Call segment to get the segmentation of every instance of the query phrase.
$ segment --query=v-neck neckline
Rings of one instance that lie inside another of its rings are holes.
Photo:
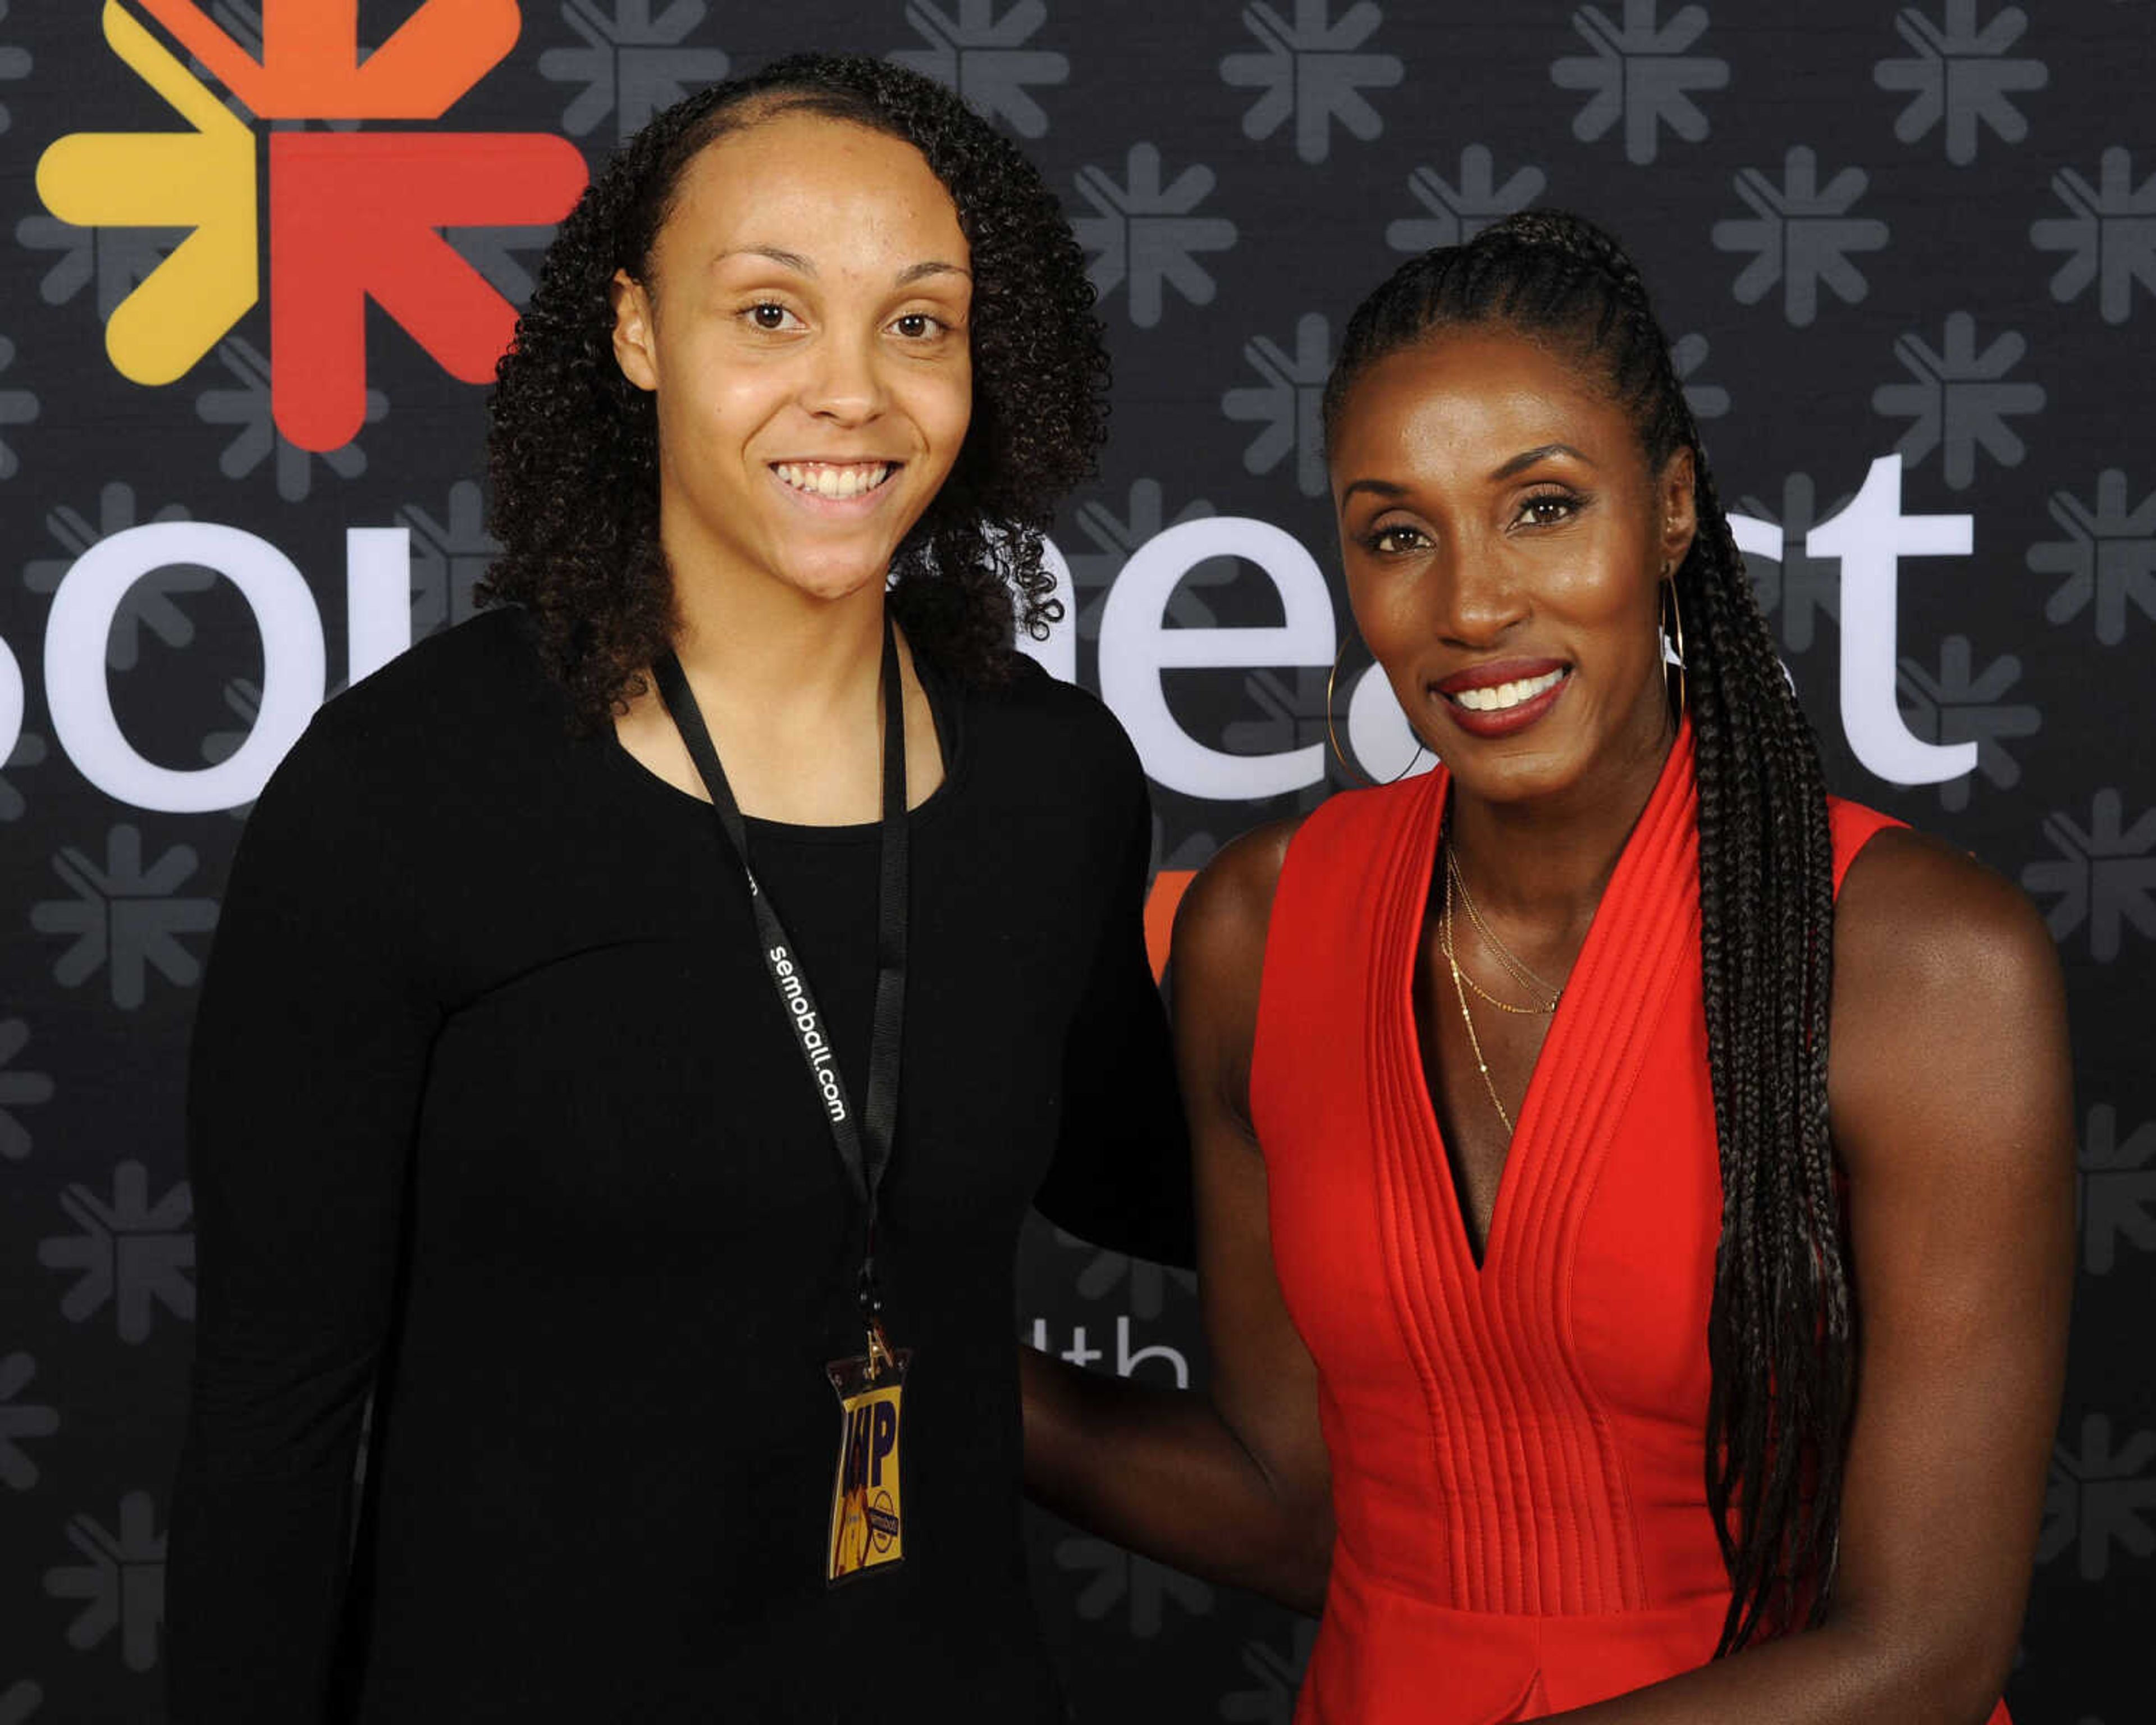
[[[1421,1034],[1414,1015],[1414,990],[1449,802],[1450,770],[1440,764],[1428,775],[1427,797],[1411,862],[1416,871],[1413,916],[1404,920],[1405,951],[1393,955],[1395,1009],[1404,1015],[1405,1044],[1412,1059],[1418,1120],[1443,1166],[1449,1219],[1444,1229],[1459,1253],[1471,1285],[1486,1286],[1507,1233],[1507,1222],[1541,1138],[1542,1098],[1571,1049],[1570,1025],[1581,1009],[1578,998],[1598,992],[1602,967],[1596,960],[1611,919],[1604,911],[1629,886],[1640,835],[1663,799],[1672,794],[1672,775],[1690,773],[1689,723],[1680,726],[1650,793],[1627,835],[1601,895],[1532,1066],[1504,1157],[1480,1252],[1476,1250],[1460,1173],[1440,1121]]]

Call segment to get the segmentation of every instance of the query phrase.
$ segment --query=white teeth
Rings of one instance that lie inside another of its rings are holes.
[[[1515,707],[1553,688],[1568,673],[1562,668],[1538,677],[1463,690],[1451,697],[1460,706],[1478,712],[1500,711]]]
[[[889,476],[894,465],[885,462],[840,466],[824,463],[776,463],[774,470],[782,481],[794,489],[836,501],[850,498],[875,489]]]

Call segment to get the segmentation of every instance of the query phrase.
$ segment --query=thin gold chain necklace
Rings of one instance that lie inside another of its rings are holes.
[[[1504,1125],[1508,1140],[1515,1130],[1512,1116],[1498,1095],[1476,1033],[1463,982],[1463,973],[1455,954],[1452,910],[1452,886],[1455,875],[1448,866],[1440,920],[1440,941],[1449,967],[1470,1044],[1488,1096]],[[1451,855],[1448,846],[1448,864]]]
[[[1465,985],[1492,1006],[1516,1015],[1545,1016],[1553,1013],[1562,998],[1563,988],[1552,986],[1509,951],[1482,917],[1468,890],[1451,845],[1445,845],[1447,906],[1455,888],[1473,925],[1513,982],[1531,993],[1548,996],[1547,1000],[1523,1007],[1497,998],[1462,970]],[[1453,957],[1449,936],[1446,942],[1447,958]]]

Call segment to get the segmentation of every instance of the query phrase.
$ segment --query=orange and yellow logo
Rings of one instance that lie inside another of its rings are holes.
[[[568,141],[550,134],[383,130],[268,132],[266,223],[258,205],[258,124],[272,121],[434,121],[495,69],[515,44],[522,24],[517,0],[428,0],[372,55],[359,52],[357,0],[264,0],[261,57],[256,59],[190,0],[136,0],[258,123],[240,118],[120,0],[105,0],[101,25],[111,49],[176,111],[187,129],[173,133],[76,133],[54,142],[38,163],[37,191],[53,215],[74,225],[185,227],[188,237],[114,311],[106,326],[106,350],[120,373],[146,386],[171,383],[191,370],[262,297],[261,260],[266,247],[270,283],[273,416],[291,443],[316,452],[341,447],[360,430],[367,408],[366,303],[371,299],[456,378],[486,382],[514,328],[516,311],[440,234],[442,227],[543,225],[565,215],[586,182],[584,161]]]

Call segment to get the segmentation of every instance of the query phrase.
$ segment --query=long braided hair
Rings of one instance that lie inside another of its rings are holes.
[[[1723,1206],[1707,1339],[1712,1379],[1706,1437],[1707,1494],[1732,1590],[1717,1656],[1822,1618],[1833,1579],[1845,1442],[1854,1393],[1852,1302],[1830,1141],[1826,1081],[1833,901],[1830,831],[1816,745],[1779,662],[1715,489],[1699,436],[1637,268],[1613,237],[1582,217],[1531,210],[1404,264],[1355,311],[1322,403],[1328,441],[1355,381],[1374,362],[1450,328],[1506,328],[1556,346],[1594,371],[1631,417],[1653,471],[1685,449],[1695,462],[1697,532],[1672,582],[1686,630],[1684,683],[1694,734],[1703,984]]]

